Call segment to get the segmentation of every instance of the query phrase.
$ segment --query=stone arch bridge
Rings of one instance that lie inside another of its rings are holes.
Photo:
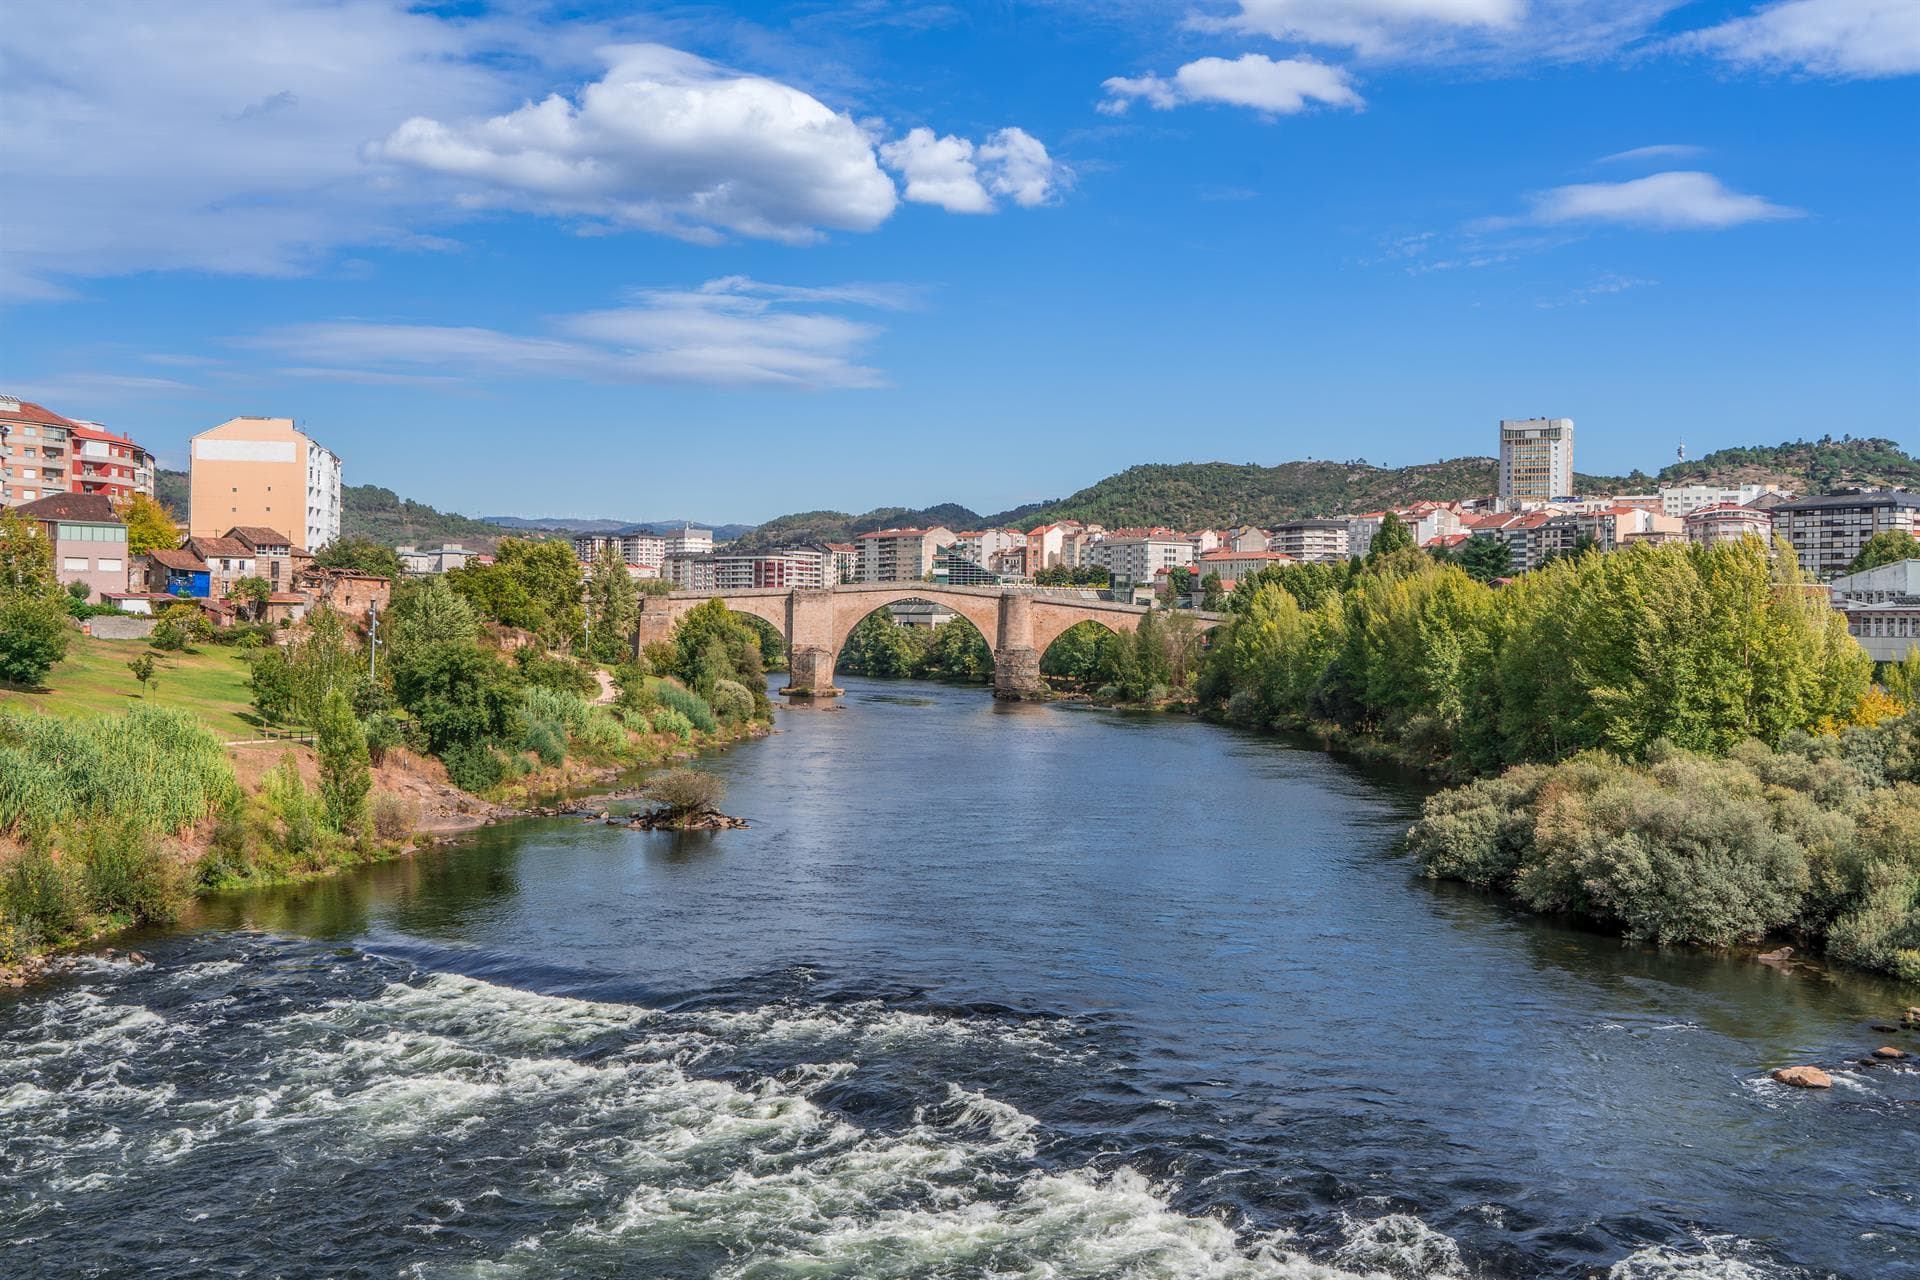
[[[642,598],[637,641],[639,645],[667,639],[680,616],[709,599],[720,599],[731,610],[761,618],[778,630],[787,644],[790,681],[785,693],[801,696],[833,696],[842,692],[832,684],[837,658],[856,625],[877,609],[902,601],[923,601],[941,605],[967,618],[993,648],[995,696],[1006,698],[1034,697],[1046,689],[1039,670],[1040,657],[1054,640],[1074,625],[1090,619],[1117,633],[1133,632],[1149,607],[1030,588],[943,586],[911,581],[812,588],[772,588],[717,592],[686,591]],[[1203,631],[1218,625],[1225,615],[1196,612]]]

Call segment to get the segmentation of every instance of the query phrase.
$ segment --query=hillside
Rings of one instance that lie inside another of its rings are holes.
[[[740,536],[735,546],[746,549],[814,542],[847,542],[859,534],[883,528],[943,525],[957,531],[982,527],[988,520],[969,508],[947,502],[923,510],[897,507],[878,508],[858,516],[843,512],[822,510],[790,514],[769,521]]]
[[[1841,486],[1884,487],[1912,487],[1920,484],[1920,460],[1891,439],[1875,437],[1858,438],[1826,436],[1817,441],[1788,441],[1776,446],[1755,446],[1723,449],[1663,468],[1658,476],[1661,484],[1682,484],[1712,480],[1731,483],[1774,483],[1797,490],[1818,492]]]
[[[342,488],[342,536],[364,536],[387,546],[413,545],[426,547],[453,541],[479,550],[492,550],[503,536],[539,536],[532,531],[513,530],[455,513],[442,512],[430,506],[400,497],[390,489],[372,485],[349,485]]]
[[[989,517],[990,522],[1032,524],[1064,519],[1101,523],[1109,528],[1158,524],[1184,529],[1252,524],[1266,527],[1290,518],[1375,510],[1420,499],[1449,500],[1493,493],[1497,480],[1494,458],[1468,457],[1398,468],[1377,467],[1363,462],[1295,461],[1272,467],[1221,463],[1153,464],[1133,467],[1056,502]],[[1577,481],[1583,490],[1615,487],[1622,478],[1578,476]]]

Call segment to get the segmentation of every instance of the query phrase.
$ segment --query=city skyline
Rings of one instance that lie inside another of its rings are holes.
[[[465,513],[760,521],[794,509],[958,502],[986,512],[1059,496],[1137,463],[1363,457],[1382,466],[1493,452],[1496,421],[1542,414],[1580,422],[1579,469],[1616,474],[1724,446],[1849,433],[1913,440],[1915,296],[1913,117],[1920,17],[1874,0],[1631,6],[1533,3],[1044,5],[979,13],[942,5],[748,6],[729,16],[512,3],[442,15],[375,0],[329,5],[284,0],[218,18],[189,3],[144,28],[28,3],[3,35],[12,134],[0,149],[37,192],[5,213],[2,390],[131,435],[177,468],[189,437],[239,414],[285,415],[345,459],[347,478]],[[519,465],[529,440],[550,441],[552,466]]]

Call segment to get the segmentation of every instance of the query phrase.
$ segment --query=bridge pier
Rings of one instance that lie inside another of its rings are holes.
[[[792,647],[788,654],[789,684],[780,692],[791,697],[832,697],[841,695],[844,691],[835,687],[833,681],[837,655],[833,650],[819,646]]]
[[[1040,672],[1041,652],[1030,647],[996,649],[994,655],[994,693],[996,698],[1008,700],[1042,700],[1051,694]]]
[[[1015,700],[1044,698],[1048,691],[1039,671],[1041,653],[1035,643],[1031,595],[1023,592],[1002,593],[999,601],[994,653],[994,685],[996,698]]]

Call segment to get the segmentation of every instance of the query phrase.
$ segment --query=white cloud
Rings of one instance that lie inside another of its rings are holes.
[[[1679,43],[1740,65],[1799,70],[1836,77],[1880,77],[1920,73],[1920,3],[1915,0],[1786,0],[1764,7],[1753,14],[1680,37]]]
[[[937,137],[930,128],[916,127],[901,139],[883,145],[879,150],[882,160],[906,179],[904,197],[909,201],[935,204],[955,213],[989,213],[995,205],[979,178],[973,142],[956,136]]]
[[[1278,39],[1347,47],[1362,55],[1376,56],[1394,52],[1420,36],[1460,28],[1502,29],[1517,26],[1528,10],[1525,0],[1239,0],[1239,12],[1223,23],[1233,29]]]
[[[1644,161],[1689,158],[1703,154],[1706,148],[1690,144],[1653,144],[1611,154],[1600,158],[1595,164],[1632,163]]]
[[[614,227],[644,227],[706,241],[736,234],[802,242],[834,229],[870,230],[893,212],[899,196],[873,151],[881,124],[855,120],[795,87],[658,46],[622,43],[632,32],[691,22],[645,13],[602,21],[555,17],[554,0],[507,0],[482,6],[425,5],[410,0],[93,0],[10,0],[0,35],[0,171],[31,183],[32,198],[0,201],[0,299],[50,301],[77,296],[76,281],[158,269],[290,277],[322,268],[345,245],[428,251],[457,247],[441,233],[489,207],[511,207]],[[1015,178],[1012,158],[979,166],[987,193],[1016,199],[1032,185]],[[578,86],[565,97],[548,93],[551,85]]]
[[[1556,299],[1541,300],[1535,304],[1539,309],[1557,309],[1563,307],[1587,305],[1597,298],[1615,295],[1637,289],[1656,286],[1658,282],[1653,280],[1611,274],[1601,276],[1587,285],[1576,288]]]
[[[1611,54],[1649,34],[1664,15],[1684,0],[1235,0],[1225,16],[1202,14],[1188,19],[1197,28],[1350,50],[1361,59],[1475,62],[1498,72],[1545,60],[1567,61]]]
[[[1165,110],[1184,103],[1211,102],[1247,107],[1268,115],[1297,114],[1315,103],[1358,110],[1365,105],[1345,70],[1308,59],[1273,59],[1251,52],[1232,60],[1216,57],[1202,58],[1181,66],[1170,80],[1152,74],[1138,78],[1113,77],[1102,84],[1109,96],[1099,107],[1106,114],[1121,114],[1138,98],[1156,109]]]
[[[1039,140],[1018,127],[1005,127],[991,134],[978,150],[980,162],[987,175],[987,184],[994,194],[1008,198],[1022,207],[1035,207],[1048,203],[1072,180],[1072,172],[1053,159]]]
[[[1486,227],[1528,223],[1546,225],[1586,222],[1601,222],[1661,229],[1719,229],[1750,222],[1802,217],[1801,211],[1728,189],[1713,174],[1691,171],[1672,171],[1617,183],[1593,183],[1562,186],[1533,196],[1529,213],[1520,218],[1491,220]]]
[[[906,178],[905,198],[911,201],[936,204],[955,213],[990,213],[997,207],[995,197],[1004,197],[1025,208],[1045,204],[1071,181],[1071,172],[1054,160],[1040,141],[1016,126],[996,130],[980,145],[956,136],[937,137],[929,128],[917,127],[902,138],[880,147],[881,160]]]
[[[813,240],[822,229],[871,230],[894,212],[896,189],[877,164],[871,140],[859,123],[796,88],[762,77],[730,71],[702,58],[656,44],[610,47],[606,75],[580,91],[577,102],[555,94],[492,118],[449,124],[422,115],[406,120],[367,155],[480,184],[467,200],[550,213],[574,214],[710,242],[724,232],[789,241]]]
[[[861,353],[880,333],[876,326],[825,310],[792,310],[788,303],[901,306],[905,294],[888,286],[849,286],[812,289],[767,285],[738,276],[718,279],[694,289],[637,291],[626,305],[553,318],[544,334],[517,334],[489,328],[344,321],[287,326],[241,341],[242,345],[276,351],[300,362],[303,377],[390,381],[399,377],[456,376],[475,381],[509,378],[567,378],[609,383],[650,383],[803,389],[875,387],[883,382],[880,371],[859,362]]]

